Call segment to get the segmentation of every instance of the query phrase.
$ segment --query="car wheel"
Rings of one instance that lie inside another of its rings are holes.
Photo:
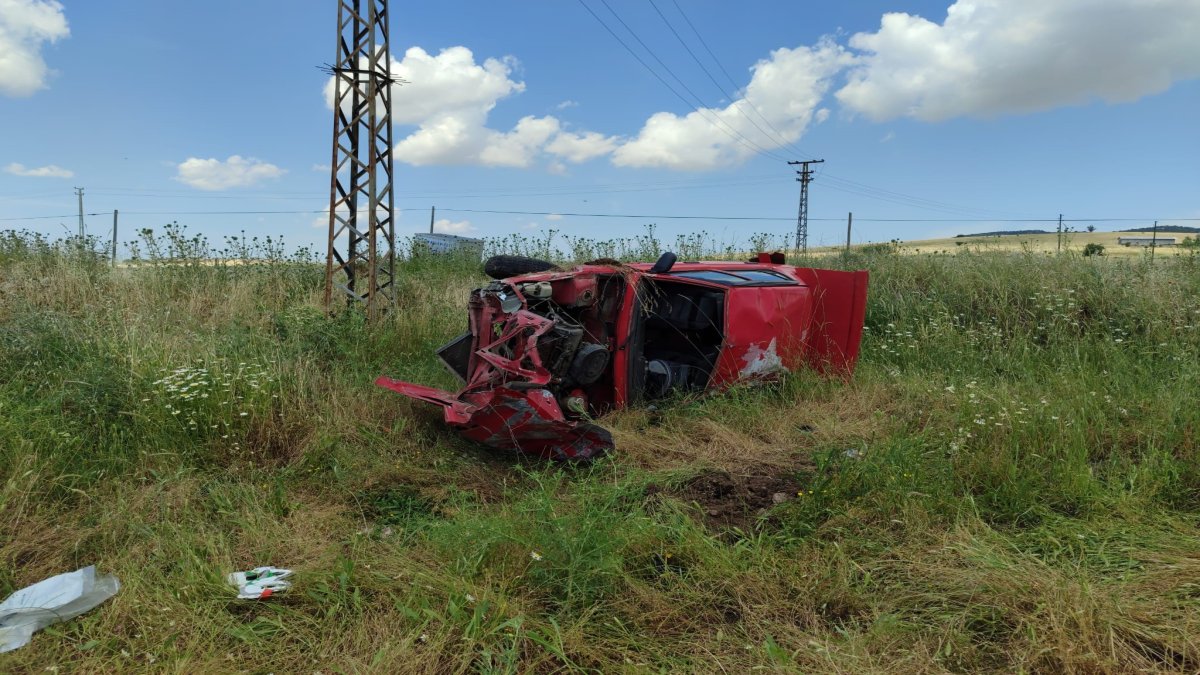
[[[494,279],[502,279],[525,274],[549,271],[559,269],[553,263],[540,259],[521,256],[497,255],[489,258],[485,263],[484,270],[487,275]]]

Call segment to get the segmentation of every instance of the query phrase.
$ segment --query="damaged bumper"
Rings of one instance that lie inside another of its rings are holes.
[[[564,317],[547,317],[524,309],[525,301],[517,289],[497,282],[473,293],[470,305],[470,332],[438,351],[449,368],[467,382],[464,388],[454,393],[380,376],[375,384],[413,399],[442,406],[445,422],[466,438],[493,448],[517,450],[547,458],[566,460],[590,460],[614,447],[610,432],[585,420],[586,398],[580,390],[562,397],[576,409],[565,411],[550,386],[562,390],[564,374],[551,371],[557,364],[543,362],[543,352],[554,355],[556,343],[566,340],[575,351],[583,331],[574,329]]]
[[[567,419],[552,393],[542,388],[520,390],[504,386],[460,398],[449,392],[381,377],[376,380],[377,385],[414,399],[443,406],[445,423],[458,429],[464,437],[492,448],[518,450],[550,459],[569,460],[588,460],[599,456],[614,447],[611,433],[598,425]]]

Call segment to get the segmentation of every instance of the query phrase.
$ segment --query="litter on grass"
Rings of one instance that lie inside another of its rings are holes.
[[[93,565],[71,572],[58,575],[17,591],[0,604],[0,653],[11,651],[27,644],[35,632],[55,623],[73,618],[91,610],[115,594],[121,586],[116,577],[111,575],[97,575]]]
[[[289,589],[292,583],[286,579],[293,574],[292,570],[282,569],[269,566],[263,566],[247,571],[230,573],[226,578],[228,583],[238,589],[238,599],[264,599],[285,591]]]

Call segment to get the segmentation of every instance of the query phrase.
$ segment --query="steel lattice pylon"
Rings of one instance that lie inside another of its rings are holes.
[[[813,179],[813,172],[810,167],[811,164],[823,163],[824,159],[820,160],[789,161],[788,165],[798,165],[803,166],[801,170],[796,171],[797,176],[796,180],[801,183],[801,187],[795,244],[796,250],[801,254],[807,254],[808,234],[808,185]]]
[[[391,108],[391,77],[387,0],[339,0],[337,60],[330,69],[335,79],[334,116],[328,246],[325,293],[325,305],[330,307],[335,287],[346,294],[348,302],[356,300],[364,304],[371,320],[394,304],[395,240]]]

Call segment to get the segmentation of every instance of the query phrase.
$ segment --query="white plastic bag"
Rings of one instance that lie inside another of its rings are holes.
[[[11,651],[27,644],[35,632],[54,623],[67,620],[89,611],[114,595],[121,586],[116,577],[111,575],[97,576],[93,565],[76,571],[55,576],[13,593],[0,606],[0,653]]]

